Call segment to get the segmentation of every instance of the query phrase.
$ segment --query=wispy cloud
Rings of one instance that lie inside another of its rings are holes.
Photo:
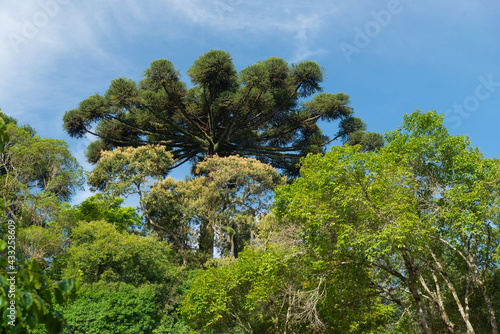
[[[0,32],[0,46],[3,51],[0,55],[0,103],[8,103],[14,116],[20,116],[45,99],[44,94],[48,88],[39,86],[42,78],[61,76],[60,80],[51,81],[51,92],[58,92],[60,88],[66,87],[68,78],[75,78],[90,71],[67,66],[60,68],[62,62],[82,63],[82,59],[92,60],[93,64],[102,64],[101,69],[110,71],[112,67],[123,67],[127,60],[116,51],[124,40],[138,40],[152,36],[159,36],[158,44],[171,37],[179,38],[188,27],[194,25],[211,28],[215,34],[221,32],[235,36],[244,32],[265,38],[271,33],[289,40],[293,52],[290,61],[299,61],[309,57],[324,53],[324,49],[315,42],[329,21],[329,16],[335,12],[335,7],[326,1],[320,1],[310,6],[298,1],[256,1],[252,2],[233,0],[161,0],[144,2],[137,0],[120,0],[79,2],[72,0],[36,0],[18,1],[8,0],[0,3],[0,20],[2,28]],[[12,96],[26,96],[20,103],[7,102]]]
[[[212,29],[226,33],[240,34],[246,32],[265,37],[272,36],[279,36],[283,39],[288,39],[295,49],[292,56],[289,60],[293,62],[303,60],[308,57],[324,53],[324,49],[317,45],[317,38],[323,30],[325,30],[333,14],[337,13],[337,7],[328,1],[317,1],[312,5],[306,4],[302,1],[259,1],[219,0],[204,1],[200,0],[173,0],[168,2],[172,9],[178,13],[186,20],[190,20],[194,24],[206,26]]]

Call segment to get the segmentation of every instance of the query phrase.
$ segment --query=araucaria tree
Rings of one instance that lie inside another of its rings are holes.
[[[353,112],[346,94],[323,93],[320,84],[324,78],[324,70],[313,61],[305,61],[291,65],[279,58],[271,58],[247,67],[238,73],[228,52],[212,50],[198,58],[188,71],[193,87],[188,89],[172,63],[165,59],[155,60],[143,74],[144,78],[139,84],[126,78],[114,79],[104,95],[94,95],[82,101],[77,109],[69,110],[64,117],[64,127],[71,136],[79,138],[89,133],[100,138],[89,145],[87,156],[89,161],[95,163],[100,159],[100,152],[118,147],[132,146],[136,147],[148,144],[162,144],[171,152],[177,163],[174,167],[188,161],[196,162],[205,157],[238,155],[257,158],[291,174],[296,173],[296,165],[300,157],[310,153],[322,153],[324,145],[336,139],[348,140],[349,133],[364,129],[364,123],[352,116]],[[332,139],[323,134],[317,124],[318,120],[339,121],[339,129]]]

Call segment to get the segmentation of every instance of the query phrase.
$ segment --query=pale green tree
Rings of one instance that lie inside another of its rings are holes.
[[[144,197],[150,190],[154,183],[163,180],[167,174],[174,161],[170,152],[166,151],[166,147],[159,145],[148,145],[135,148],[133,147],[121,147],[111,151],[104,151],[100,160],[88,178],[88,182],[91,186],[91,190],[100,190],[113,197],[118,196],[127,197],[131,195],[138,195],[142,212],[145,216],[149,227],[153,227],[156,223],[148,217],[144,205]]]
[[[156,184],[144,201],[148,214],[157,220],[157,225],[163,226],[163,231],[173,239],[180,230],[177,222],[185,222],[184,226],[198,227],[198,250],[212,258],[215,246],[219,245],[219,251],[224,255],[235,256],[243,249],[245,242],[249,242],[256,231],[255,223],[269,211],[274,188],[279,185],[284,183],[285,179],[271,166],[255,159],[236,156],[222,157],[215,156],[201,162],[196,166],[195,173],[196,177],[183,181],[174,182],[171,178]],[[181,235],[188,237],[186,229]]]

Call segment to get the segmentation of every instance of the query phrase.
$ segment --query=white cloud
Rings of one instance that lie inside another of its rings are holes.
[[[265,37],[280,35],[284,38],[291,40],[295,48],[291,61],[293,62],[303,60],[308,57],[324,53],[323,48],[315,45],[319,34],[321,34],[338,10],[337,6],[328,1],[317,1],[312,4],[301,1],[263,1],[219,0],[204,1],[200,0],[172,0],[168,2],[172,9],[178,13],[185,19],[199,25],[207,26],[216,31],[237,35],[244,31]]]
[[[0,53],[0,102],[14,117],[24,115],[47,99],[46,93],[56,94],[67,87],[69,78],[76,81],[93,70],[67,67],[60,68],[61,62],[88,64],[92,61],[93,66],[110,71],[114,68],[127,67],[127,55],[117,54],[117,49],[130,40],[136,41],[149,36],[159,36],[158,44],[171,37],[178,38],[191,25],[207,26],[214,31],[214,36],[219,32],[236,36],[243,31],[265,38],[270,34],[288,39],[295,50],[290,60],[295,62],[325,52],[315,41],[328,22],[328,16],[335,12],[335,8],[327,1],[320,1],[311,6],[297,1],[255,1],[251,2],[238,0],[160,0],[154,1],[120,0],[78,2],[73,0],[27,0],[23,1],[3,1],[0,5],[0,21],[3,29],[0,33],[0,46],[4,52]],[[59,77],[47,82],[47,77]],[[73,81],[71,85],[82,85]]]

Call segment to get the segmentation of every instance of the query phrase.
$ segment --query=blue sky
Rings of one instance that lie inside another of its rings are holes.
[[[88,171],[92,167],[85,162],[84,153],[91,138],[74,140],[62,130],[62,118],[65,112],[78,106],[80,101],[95,93],[104,93],[112,80],[121,76],[137,80],[153,60],[163,58],[170,59],[188,82],[187,70],[194,60],[211,49],[222,49],[230,53],[238,70],[271,56],[280,57],[291,63],[303,60],[313,60],[325,68],[327,77],[323,84],[324,92],[343,92],[350,95],[355,114],[366,122],[370,131],[383,133],[394,129],[401,124],[403,114],[418,109],[425,111],[434,109],[446,115],[446,123],[452,134],[469,134],[474,145],[479,147],[487,157],[499,157],[500,121],[500,2],[492,0],[416,1],[409,0],[371,1],[320,1],[180,0],[23,0],[3,0],[0,5],[0,109],[23,124],[28,123],[35,128],[40,136],[67,140],[73,154]],[[323,124],[325,134],[334,135],[337,125]],[[77,194],[73,202],[78,203],[91,193],[86,191]],[[182,178],[186,169],[173,171],[172,176]]]

